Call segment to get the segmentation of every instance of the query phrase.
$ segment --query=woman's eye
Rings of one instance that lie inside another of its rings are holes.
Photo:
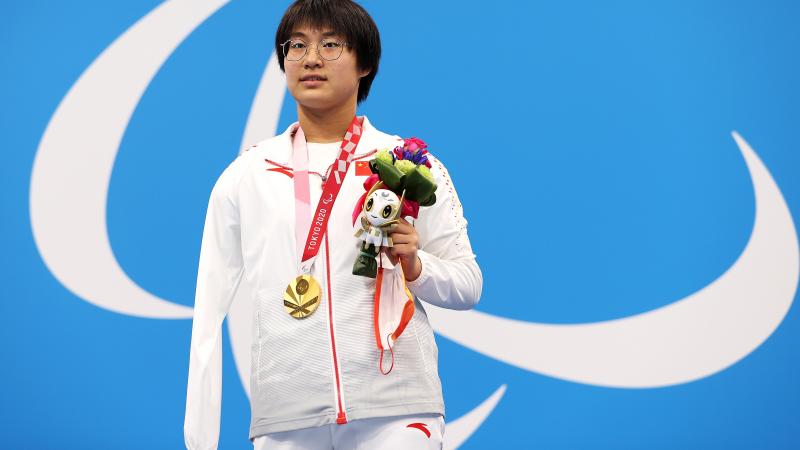
[[[297,49],[301,49],[305,48],[305,44],[301,42],[291,42],[290,47],[293,48]]]
[[[392,209],[391,205],[386,205],[382,212],[382,214],[383,218],[387,218],[391,215]]]
[[[338,48],[340,44],[338,42],[334,41],[326,41],[322,44],[324,48]]]
[[[373,207],[373,203],[374,203],[372,198],[370,198],[367,202],[366,207],[366,211],[371,211],[372,207]]]

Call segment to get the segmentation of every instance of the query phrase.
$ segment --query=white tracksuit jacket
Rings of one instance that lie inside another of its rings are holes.
[[[184,435],[188,450],[217,449],[220,421],[222,361],[222,324],[240,283],[247,283],[255,295],[251,376],[251,436],[329,424],[363,418],[422,413],[445,413],[437,365],[438,349],[421,300],[447,309],[470,309],[479,301],[483,278],[469,243],[461,205],[445,167],[435,157],[429,156],[437,186],[435,205],[421,208],[415,226],[419,236],[419,257],[422,263],[422,274],[407,286],[415,297],[416,312],[394,347],[394,369],[387,375],[380,374],[373,325],[374,279],[351,275],[359,244],[354,235],[351,212],[362,193],[365,176],[355,176],[355,163],[351,164],[328,223],[328,245],[322,246],[311,273],[320,283],[323,294],[318,310],[302,320],[292,318],[283,307],[283,294],[288,282],[298,275],[299,259],[295,242],[294,187],[290,174],[266,170],[275,167],[264,159],[291,167],[292,143],[289,131],[260,143],[239,155],[221,174],[210,196],[201,247],[193,320]],[[402,139],[378,131],[364,116],[362,136],[355,157],[376,149],[402,145]],[[322,194],[319,178],[310,177],[312,211]]]

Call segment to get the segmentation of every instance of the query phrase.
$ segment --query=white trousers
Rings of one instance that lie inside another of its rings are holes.
[[[417,449],[428,450],[442,450],[445,422],[440,414],[418,414],[353,420],[341,425],[335,424],[267,434],[256,437],[253,442],[254,450],[287,450],[291,449],[316,450],[413,450]]]

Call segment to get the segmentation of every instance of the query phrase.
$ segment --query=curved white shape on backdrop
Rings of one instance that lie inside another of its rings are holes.
[[[40,141],[33,165],[30,189],[30,220],[36,245],[47,267],[60,283],[77,296],[99,307],[127,315],[158,318],[192,318],[192,308],[161,299],[143,289],[127,276],[115,258],[108,237],[106,218],[107,194],[114,161],[129,121],[147,87],[162,65],[184,39],[205,20],[229,0],[169,0],[160,5],[130,27],[102,52],[78,79],[56,109]]]
[[[452,422],[446,422],[446,429],[444,437],[443,448],[446,450],[454,450],[468,440],[471,436],[489,416],[499,402],[506,390],[506,384],[499,386],[494,393],[471,411]]]
[[[643,313],[624,318],[594,323],[566,324],[535,323],[498,317],[476,311],[454,312],[434,307],[426,308],[436,331],[442,335],[487,356],[527,370],[578,383],[621,388],[654,388],[690,382],[719,372],[741,360],[763,343],[781,323],[793,302],[800,272],[797,234],[790,212],[776,183],[756,154],[738,133],[732,132],[746,163],[755,191],[755,220],[751,236],[741,255],[727,271],[709,285],[674,303]]]

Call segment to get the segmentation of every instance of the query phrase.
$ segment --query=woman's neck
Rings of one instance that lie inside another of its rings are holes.
[[[355,114],[356,108],[356,104],[346,104],[341,107],[334,110],[327,110],[321,111],[298,105],[298,118],[307,142],[316,143],[328,143],[341,141],[349,127]]]

